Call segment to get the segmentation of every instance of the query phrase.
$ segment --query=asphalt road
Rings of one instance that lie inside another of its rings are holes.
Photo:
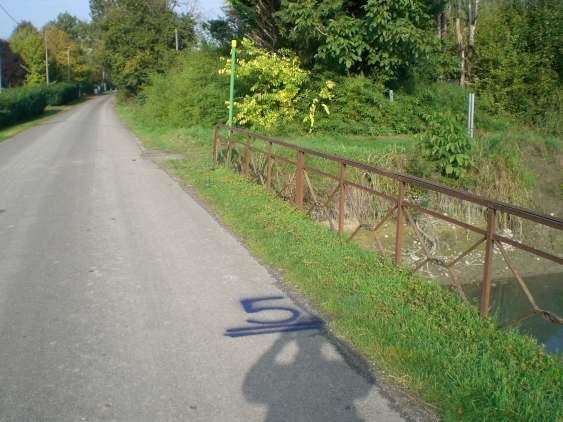
[[[318,329],[308,313],[286,296],[273,276],[224,228],[142,152],[133,136],[121,125],[113,110],[111,96],[91,101],[0,144],[0,421],[351,421],[355,420],[398,421],[407,414],[379,386],[352,367]],[[279,333],[280,329],[301,331]]]

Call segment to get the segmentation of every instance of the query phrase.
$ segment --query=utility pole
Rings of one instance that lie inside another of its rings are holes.
[[[50,82],[49,73],[48,55],[47,40],[47,32],[45,29],[44,33],[44,37],[45,53],[45,57],[46,77],[46,82],[48,86]]]
[[[175,28],[175,40],[176,52],[180,51],[179,50],[179,41],[178,30],[179,29]]]
[[[68,48],[67,51],[67,80],[70,81],[71,77],[71,72],[70,55],[70,48]]]

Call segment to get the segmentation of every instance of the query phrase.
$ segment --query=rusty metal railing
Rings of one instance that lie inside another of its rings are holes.
[[[375,245],[384,253],[384,248],[376,233],[395,216],[393,253],[395,265],[401,265],[404,245],[405,230],[410,228],[424,256],[414,263],[414,270],[418,271],[424,266],[432,263],[445,269],[453,285],[465,301],[470,303],[453,267],[485,243],[479,312],[482,317],[488,317],[490,310],[493,262],[495,252],[500,255],[517,281],[531,308],[531,312],[519,321],[534,315],[539,315],[551,323],[563,324],[563,319],[554,312],[542,308],[537,302],[507,252],[507,247],[528,253],[556,264],[561,268],[563,259],[558,252],[548,252],[497,232],[498,219],[501,214],[506,218],[518,218],[563,233],[563,222],[561,218],[490,199],[428,180],[293,144],[282,140],[260,135],[247,130],[217,124],[214,133],[212,159],[218,163],[222,161],[244,175],[250,177],[286,199],[291,200],[294,206],[311,214],[317,210],[316,216],[328,222],[331,228],[344,237],[345,231],[346,203],[353,189],[389,203],[389,207],[382,217],[373,224],[358,223],[357,227],[349,232],[348,239],[353,239],[363,228],[373,234]],[[436,257],[424,238],[425,233],[415,221],[414,213],[428,216],[477,235],[477,239],[460,254],[448,260]],[[420,204],[407,195],[408,190],[430,192],[465,202],[482,208],[487,223],[482,227]],[[380,177],[396,185],[396,193],[386,192],[367,182],[373,177]],[[331,164],[334,171],[317,168],[306,163],[306,158],[311,158]],[[319,189],[312,184],[311,174],[323,180],[325,199],[319,200]],[[281,178],[276,172],[283,165],[290,167]],[[348,176],[353,171],[360,175],[354,181]]]

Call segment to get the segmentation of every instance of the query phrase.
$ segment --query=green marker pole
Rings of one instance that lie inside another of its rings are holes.
[[[237,40],[232,40],[231,57],[232,64],[231,69],[230,86],[229,109],[229,115],[228,126],[233,127],[234,102],[235,79],[236,69],[236,54]]]

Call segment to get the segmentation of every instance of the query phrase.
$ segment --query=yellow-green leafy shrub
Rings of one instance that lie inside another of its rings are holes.
[[[314,94],[310,86],[310,72],[302,68],[299,58],[289,50],[281,50],[277,52],[268,51],[257,47],[249,39],[242,39],[242,56],[238,61],[237,77],[248,90],[235,102],[236,112],[235,119],[238,124],[245,125],[270,132],[277,131],[281,128],[291,127],[300,122],[307,123],[310,131],[315,126],[315,116],[320,106],[324,113],[329,114],[328,102],[332,99],[332,91],[335,82],[326,81],[318,94]],[[227,60],[224,67],[219,73],[230,75],[231,69],[231,60]]]

